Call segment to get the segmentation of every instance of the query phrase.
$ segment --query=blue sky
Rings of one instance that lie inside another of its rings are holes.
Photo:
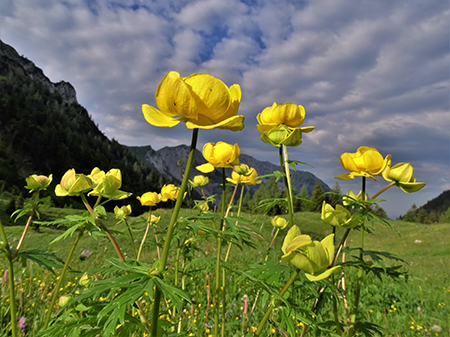
[[[393,163],[412,162],[417,180],[428,184],[421,192],[407,194],[393,188],[382,195],[388,202],[380,204],[392,218],[405,213],[412,204],[422,205],[450,187],[449,152],[449,5],[447,1],[419,0],[398,1],[340,0],[291,1],[213,0],[191,1],[157,0],[123,1],[35,0],[0,0],[0,38],[39,66],[53,82],[65,80],[76,86],[78,102],[86,107],[104,133],[126,145],[150,145],[155,149],[189,143],[191,133],[182,125],[169,129],[152,127],[144,121],[140,108],[143,103],[154,105],[154,92],[161,78],[170,70],[177,70],[183,77],[198,72],[207,72],[221,79],[228,85],[239,83],[243,96],[239,113],[246,117],[244,130],[236,133],[218,130],[201,130],[199,137],[199,150],[205,142],[223,141],[240,144],[241,151],[258,159],[278,163],[277,150],[262,142],[256,129],[256,115],[272,103],[292,102],[303,105],[306,111],[304,126],[314,125],[316,130],[304,136],[303,145],[289,150],[290,158],[310,163],[315,168],[305,167],[331,186],[339,182],[343,191],[359,189],[360,181],[337,181],[334,176],[345,173],[339,162],[340,153],[353,152],[360,146],[376,147],[383,155],[391,154]],[[386,184],[380,177],[376,182],[368,182],[369,193],[374,194]]]

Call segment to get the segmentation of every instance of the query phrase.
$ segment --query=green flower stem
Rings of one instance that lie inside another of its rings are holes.
[[[289,165],[287,161],[288,160],[286,147],[283,145],[281,145],[279,152],[280,165],[284,174],[285,187],[289,213],[289,225],[292,226],[294,225],[294,214],[292,198],[291,179],[290,181]],[[284,153],[284,157],[283,159],[283,155]]]
[[[270,251],[274,245],[276,240],[276,238],[280,230],[280,228],[277,228],[277,229],[269,246],[266,254],[265,261],[267,261],[269,256]]]
[[[260,336],[260,335],[265,324],[269,318],[273,310],[273,306],[274,305],[270,304],[265,314],[259,324],[254,336]],[[279,296],[283,296],[296,279],[298,275],[300,270],[296,269],[279,293]]]
[[[11,251],[3,225],[0,219],[0,234],[3,240],[1,249],[5,251],[8,264],[8,280],[10,303],[11,330],[12,337],[18,337],[18,327],[16,314],[17,310],[16,308],[15,291],[14,277],[13,262]]]
[[[348,337],[352,337],[354,333],[354,329],[355,327],[358,310],[360,296],[361,286],[362,280],[364,275],[364,271],[362,267],[360,267],[358,273],[355,288],[355,298],[352,311],[350,317],[350,324],[348,332]],[[363,263],[364,253],[364,222],[360,229],[360,247],[359,256],[361,263]],[[366,178],[362,176],[362,200],[365,200]]]
[[[179,195],[176,202],[168,228],[158,269],[161,275],[165,272],[166,266],[173,234],[178,218],[178,216],[187,186],[194,159],[198,135],[198,129],[193,129],[192,137],[189,155],[183,180],[180,189]],[[157,329],[158,325],[159,309],[161,298],[161,290],[156,286],[154,296],[154,304],[152,314],[151,337],[157,337]]]
[[[388,185],[372,196],[370,199],[374,199],[380,195],[380,194],[384,192],[391,187],[395,185],[395,182],[392,182],[392,183]]]
[[[332,296],[333,304],[333,317],[335,322],[336,330],[337,334],[341,335],[342,333],[339,318],[337,302],[337,298],[336,295],[334,295]],[[334,284],[334,274],[332,274],[331,277],[331,283]]]
[[[44,331],[48,326],[50,322],[52,312],[59,294],[59,290],[66,273],[76,247],[82,235],[83,235],[84,229],[83,229],[81,230],[80,230],[77,236],[67,257],[61,273],[58,280],[53,292],[53,295],[49,306],[47,310],[46,320],[45,321],[43,328]]]
[[[36,201],[34,202],[29,216],[27,222],[20,239],[16,249],[14,253],[13,254],[11,259],[14,260],[18,253],[22,245],[27,232],[33,218],[36,211],[37,206],[39,197],[39,191],[37,191],[35,195],[35,197]]]
[[[131,229],[130,224],[129,226],[127,219],[126,221],[126,217],[124,220],[130,236],[131,242],[131,244],[133,252],[135,258],[137,257],[136,246],[135,248],[134,240]]]
[[[214,300],[215,312],[214,333],[214,337],[218,337],[220,307],[219,303],[220,299],[220,273],[221,251],[222,240],[219,236],[217,239],[217,255],[216,262],[215,279]],[[221,225],[220,227],[223,232],[224,229],[224,223],[225,211],[226,181],[225,170],[226,169],[222,168],[222,188],[221,211]],[[223,292],[226,291],[224,287]],[[222,330],[225,328],[222,326]]]

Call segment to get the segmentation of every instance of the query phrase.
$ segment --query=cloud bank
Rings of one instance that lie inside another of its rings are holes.
[[[245,131],[235,133],[217,130],[200,132],[200,144],[211,141],[239,142],[242,151],[262,160],[277,162],[277,150],[260,141],[256,126],[256,115],[274,102],[294,102],[306,107],[305,125],[313,125],[317,130],[304,136],[303,144],[289,152],[291,157],[311,164],[315,168],[304,167],[331,185],[337,182],[333,177],[344,172],[338,160],[341,152],[355,152],[359,146],[377,147],[383,155],[392,154],[394,162],[412,162],[417,180],[427,182],[426,188],[417,194],[406,195],[398,190],[383,195],[394,206],[383,205],[391,216],[403,215],[412,203],[422,204],[450,187],[449,168],[449,4],[443,1],[364,1],[330,0],[303,1],[201,0],[197,1],[153,0],[119,1],[37,0],[31,4],[26,0],[4,1],[0,2],[0,38],[39,66],[52,81],[68,80],[75,86],[79,103],[85,106],[107,136],[127,145],[151,145],[156,149],[190,142],[190,132],[182,125],[169,129],[152,127],[144,121],[139,106],[144,103],[154,105],[154,93],[159,82],[168,71],[176,70],[184,76],[197,72],[207,72],[223,80],[228,85],[240,83],[243,94],[240,113],[247,117]],[[339,182],[343,190],[360,188],[358,182]],[[374,193],[384,185],[380,180],[369,188],[369,193]]]

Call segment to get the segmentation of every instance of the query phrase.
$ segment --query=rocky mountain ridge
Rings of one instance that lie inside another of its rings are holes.
[[[138,146],[128,148],[142,161],[154,167],[163,175],[169,179],[176,181],[180,183],[183,177],[185,165],[189,154],[189,146],[185,145],[181,145],[173,147],[165,147],[155,151],[151,146],[137,147]],[[303,185],[306,185],[310,196],[317,181],[319,180],[324,192],[330,191],[330,187],[312,173],[305,171],[291,171],[293,187],[298,194]],[[280,170],[279,166],[266,161],[260,161],[249,155],[241,153],[239,157],[240,162],[254,168],[260,176],[269,174]],[[220,170],[216,170],[206,175],[210,178],[210,183],[205,188],[205,192],[211,194],[218,193],[222,177]],[[191,178],[197,175],[205,175],[194,168],[205,163],[202,153],[197,149],[195,154],[193,168],[191,174]],[[250,186],[250,192],[253,193],[257,190],[259,186]],[[279,188],[284,189],[283,181],[279,179]],[[227,177],[231,176],[231,168],[226,170]]]
[[[68,104],[77,103],[76,92],[74,87],[68,82],[62,81],[55,83],[51,82],[49,78],[45,75],[41,69],[36,66],[33,62],[18,54],[14,48],[6,44],[0,40],[0,56],[14,68],[20,71],[34,81],[48,88],[51,93],[57,92],[61,95],[63,102]]]

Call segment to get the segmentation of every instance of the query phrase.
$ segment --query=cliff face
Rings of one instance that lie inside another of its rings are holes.
[[[33,62],[25,58],[20,56],[14,48],[4,43],[0,39],[0,56],[10,65],[31,79],[48,88],[52,93],[57,92],[62,96],[63,102],[68,104],[77,103],[75,88],[68,82],[63,81],[56,83],[51,82],[45,75],[41,69],[35,66]]]

